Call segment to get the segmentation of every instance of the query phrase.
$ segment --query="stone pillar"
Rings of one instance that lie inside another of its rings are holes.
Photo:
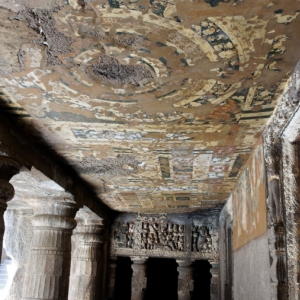
[[[131,300],[143,300],[146,289],[147,282],[146,269],[146,264],[145,264],[148,259],[148,257],[131,257],[132,263],[133,261],[132,267],[131,265],[133,271],[132,278],[131,289],[132,293],[131,294]]]
[[[40,199],[30,200],[29,204],[33,206],[34,213],[33,222],[33,236],[26,269],[22,295],[22,300],[53,300],[67,300],[68,296],[68,290],[70,270],[71,254],[71,240],[72,230],[76,227],[75,214],[78,209],[70,194],[65,193],[62,195],[55,195]]]
[[[78,224],[74,232],[72,245],[75,247],[72,254],[69,294],[69,300],[95,300],[100,298],[100,291],[99,287],[102,261],[103,231],[104,226],[101,220],[98,224],[83,224],[85,220],[81,220]]]
[[[192,265],[191,267],[192,262],[187,260],[175,260],[178,264],[177,271],[178,269],[178,300],[190,300],[191,298],[191,293],[193,290],[193,270]]]
[[[278,283],[277,288],[277,296],[278,300],[283,300],[288,299],[288,290],[286,274],[286,252],[285,248],[286,244],[285,235],[286,237],[285,228],[282,222],[279,222],[275,227],[275,235],[276,239],[275,246],[277,258],[276,270]],[[299,215],[295,213],[295,220],[299,220]],[[299,223],[295,222],[295,224],[299,226]],[[298,277],[298,281],[299,283],[299,279]]]
[[[14,190],[13,186],[9,183],[9,181],[13,176],[19,172],[20,167],[19,163],[11,158],[7,157],[9,156],[0,155],[0,262],[1,264],[1,260],[3,241],[3,237],[5,229],[4,219],[3,216],[5,211],[7,207],[7,202],[13,198],[14,194]]]
[[[210,270],[211,276],[212,274],[211,283],[211,287],[210,291],[211,295],[211,300],[219,300],[219,262],[215,261],[210,261],[210,263],[212,266],[212,268]]]
[[[116,275],[116,270],[117,262],[116,264],[117,257],[115,256],[111,257],[110,256],[109,263],[108,269],[109,267],[108,274],[109,278],[108,285],[108,297],[112,299],[114,298],[115,287]]]

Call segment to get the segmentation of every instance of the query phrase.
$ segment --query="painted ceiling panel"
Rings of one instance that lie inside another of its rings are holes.
[[[50,8],[42,1],[43,9],[32,9],[30,1],[15,1],[22,6],[5,5],[15,11],[9,18],[14,25],[9,29],[13,38],[17,25],[31,31],[35,39],[26,38],[23,44],[15,33],[17,52],[12,51],[10,55],[18,55],[20,67],[13,71],[9,68],[8,44],[4,42],[0,56],[0,82],[3,87],[2,100],[17,108],[19,114],[37,129],[45,140],[77,170],[89,182],[95,187],[100,199],[116,210],[142,212],[177,212],[211,208],[223,204],[231,192],[241,168],[245,165],[254,145],[277,104],[293,69],[300,56],[300,12],[300,0],[270,1],[226,1],[211,0],[187,1],[142,0],[132,1],[86,1],[82,3],[72,0],[57,8]]]

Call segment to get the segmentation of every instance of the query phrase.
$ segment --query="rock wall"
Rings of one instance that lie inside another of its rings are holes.
[[[251,241],[234,252],[234,276],[233,299],[251,300],[256,299],[264,300],[271,299],[270,275],[270,265],[268,241],[268,234],[266,233]]]

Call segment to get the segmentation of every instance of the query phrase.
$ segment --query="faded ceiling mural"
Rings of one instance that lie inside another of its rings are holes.
[[[300,16],[300,0],[273,1],[221,0],[178,1],[152,0],[123,1],[113,0],[56,2],[60,6],[49,8],[43,0],[44,8],[24,8],[22,4],[32,5],[31,1],[16,1],[15,6],[2,0],[0,5],[11,9],[1,9],[0,38],[5,41],[0,48],[1,100],[18,114],[36,127],[46,141],[76,169],[97,191],[101,200],[114,209],[121,211],[146,212],[182,212],[216,207],[224,203],[234,187],[240,170],[246,162],[257,140],[277,104],[300,54],[296,51],[300,46]],[[7,35],[7,27],[13,34]]]

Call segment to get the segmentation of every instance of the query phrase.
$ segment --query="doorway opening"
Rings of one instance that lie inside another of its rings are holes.
[[[178,284],[178,279],[177,264],[175,259],[150,258],[147,262],[147,286],[145,296],[145,300],[167,300],[178,300],[177,290]]]
[[[210,291],[211,277],[210,271],[211,267],[210,263],[206,260],[196,260],[194,264],[193,274],[194,282],[194,290],[192,294],[192,300],[198,300],[196,299],[206,300],[210,300]]]
[[[132,272],[131,265],[132,263],[130,258],[128,257],[118,257],[117,262],[116,269],[116,273],[114,297],[113,299],[118,300],[131,300],[131,286]]]

